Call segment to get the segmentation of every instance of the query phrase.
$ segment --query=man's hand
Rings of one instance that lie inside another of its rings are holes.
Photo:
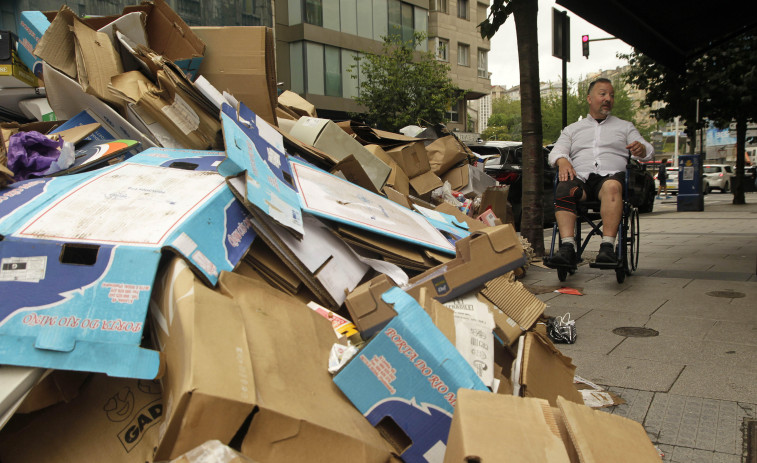
[[[555,162],[558,167],[558,181],[566,181],[574,179],[576,177],[576,173],[573,167],[571,162],[566,158],[560,158]]]
[[[644,145],[638,141],[635,141],[630,144],[626,146],[626,149],[630,150],[632,156],[639,158],[644,158],[646,155],[646,149]]]

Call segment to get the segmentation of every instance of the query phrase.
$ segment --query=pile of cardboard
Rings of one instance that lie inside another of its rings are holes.
[[[162,0],[125,8],[122,15],[81,19],[65,6],[56,12],[24,12],[20,20],[24,32],[12,54],[13,84],[45,96],[51,110],[33,122],[21,117],[1,125],[0,244],[0,395],[0,457],[1,461],[266,462],[319,461],[391,462],[498,461],[517,450],[520,461],[620,461],[612,454],[596,452],[597,442],[639,456],[630,461],[654,461],[657,456],[646,435],[623,420],[588,408],[574,382],[575,366],[552,344],[543,327],[544,304],[515,279],[527,263],[521,242],[507,219],[506,192],[476,166],[469,150],[443,128],[429,128],[417,138],[383,131],[355,122],[320,119],[311,103],[288,91],[276,96],[272,30],[261,27],[190,27]],[[67,141],[77,149],[74,164],[56,173],[21,180],[6,164],[5,149],[16,132],[38,131]]]

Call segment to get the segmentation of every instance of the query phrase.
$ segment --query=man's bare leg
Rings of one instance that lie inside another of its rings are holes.
[[[603,225],[602,227],[603,237],[599,253],[596,260],[597,263],[617,263],[617,256],[614,250],[617,235],[623,209],[622,192],[622,185],[618,180],[610,179],[603,183],[599,193],[599,198],[601,202],[600,211]]]

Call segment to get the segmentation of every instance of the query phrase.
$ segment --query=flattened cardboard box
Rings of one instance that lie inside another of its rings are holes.
[[[495,333],[501,338],[505,345],[512,346],[524,332],[530,329],[545,310],[546,304],[540,300],[524,287],[520,281],[512,281],[507,274],[486,282],[485,286],[481,293],[495,308],[494,312],[496,325]]]
[[[330,322],[304,304],[266,284],[232,273],[223,272],[219,286],[221,292],[232,297],[241,309],[252,363],[257,408],[241,446],[241,452],[256,461],[289,463],[299,461],[330,463],[354,458],[360,461],[382,463],[391,459],[391,447],[342,394],[332,380],[325,363],[336,335]]]
[[[413,298],[395,286],[382,295],[384,302],[394,307],[397,315],[359,351],[357,355],[335,376],[334,381],[370,423],[382,430],[405,462],[442,462],[457,395],[460,388],[488,390],[458,351],[434,325],[429,317]]]
[[[584,404],[582,395],[576,388],[573,382],[576,367],[572,363],[571,359],[561,354],[547,337],[533,332],[529,332],[521,339],[522,355],[518,355],[516,362],[522,361],[520,368],[520,395],[524,397],[533,397],[547,400],[553,406],[557,406],[557,400],[559,396],[578,404]],[[512,381],[516,383],[516,377]]]
[[[431,296],[442,303],[472,291],[491,279],[523,265],[525,260],[522,248],[513,228],[507,224],[502,226],[484,228],[456,242],[456,257],[450,261],[430,269],[411,279],[404,290],[418,300],[421,288],[425,288]],[[379,297],[394,284],[385,276],[381,275],[359,286],[349,294],[345,302],[353,321],[365,338],[369,337],[382,328],[396,313]]]
[[[157,381],[114,378],[97,373],[89,380],[78,397],[69,403],[56,405],[34,416],[32,421],[17,431],[5,435],[0,441],[0,456],[3,462],[78,463],[86,461],[140,463],[152,461],[153,451],[157,442],[158,428],[162,418],[161,386]]]
[[[155,456],[156,461],[172,459],[211,439],[217,439],[227,445],[255,406],[255,383],[248,351],[248,343],[242,317],[238,307],[232,299],[209,288],[197,278],[183,260],[175,258],[158,275],[151,299],[150,311],[155,323],[159,347],[166,357],[166,369],[162,381],[165,401],[164,420],[160,427],[160,439]]]
[[[151,149],[114,166],[87,173],[17,182],[0,194],[0,260],[0,291],[5,297],[1,313],[4,322],[0,328],[0,363],[71,370],[104,372],[116,376],[153,378],[159,373],[159,352],[140,348],[150,291],[162,249],[171,249],[189,262],[205,281],[215,285],[220,271],[233,269],[242,258],[254,238],[247,213],[214,169],[223,157],[217,152]]]
[[[231,94],[270,124],[277,125],[275,110],[277,105],[276,96],[276,80],[274,46],[272,29],[267,27],[224,26],[226,27],[191,27],[192,31],[206,44],[205,57],[198,73],[203,76],[216,88],[221,92],[225,91]]]
[[[571,463],[569,456],[548,403],[544,400],[522,398],[491,393],[486,391],[461,390],[451,426],[447,451],[444,459],[444,463],[463,463],[473,461],[484,463],[501,462],[506,454],[508,461],[527,463]],[[613,445],[609,442],[602,442],[603,445]]]
[[[414,178],[431,170],[428,157],[423,142],[418,141],[411,143],[405,144],[397,147],[385,150],[387,154],[399,165],[409,178]]]

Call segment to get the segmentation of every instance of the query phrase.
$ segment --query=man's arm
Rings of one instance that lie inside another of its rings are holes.
[[[629,143],[626,147],[631,153],[632,156],[637,158],[642,161],[647,161],[653,159],[654,155],[654,149],[652,145],[643,138],[633,124],[630,124],[630,129],[627,138]]]

